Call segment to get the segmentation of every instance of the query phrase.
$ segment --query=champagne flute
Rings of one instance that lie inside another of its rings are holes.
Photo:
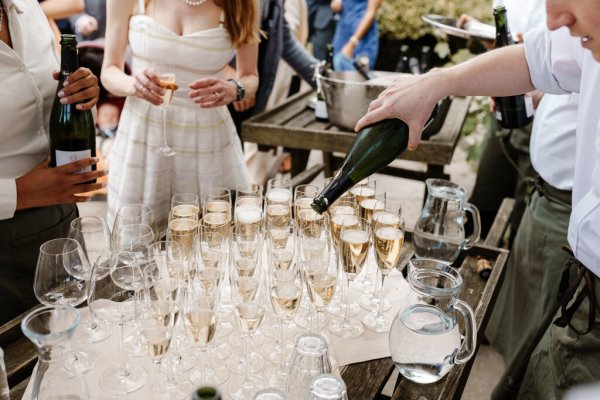
[[[380,209],[385,207],[385,192],[382,199],[376,199],[376,181],[375,177],[371,175],[361,181],[351,188],[350,192],[356,197],[356,201],[359,207],[359,217],[366,219],[370,224],[370,217],[372,214],[372,208],[376,208]],[[364,293],[370,294],[374,292],[375,287],[374,282],[370,277],[372,268],[370,267],[371,263],[367,262],[365,266],[365,273],[360,276],[354,283],[354,287]],[[371,302],[371,297],[367,296],[360,304],[365,303],[368,309],[378,305]]]
[[[198,195],[194,193],[177,193],[172,196],[171,201],[171,207],[170,218],[190,218],[198,220],[200,212],[200,205]]]
[[[313,199],[318,195],[319,191],[319,187],[315,185],[309,184],[304,184],[294,187],[294,217],[298,220],[298,209],[310,209]]]
[[[277,264],[272,264],[270,268],[268,285],[269,295],[273,309],[279,322],[280,330],[279,334],[280,358],[278,365],[273,363],[265,372],[265,376],[270,376],[269,384],[273,387],[283,390],[287,387],[289,363],[287,361],[286,356],[285,331],[291,321],[299,308],[302,296],[303,289],[299,266],[295,265],[286,269],[277,268]]]
[[[264,307],[257,301],[242,301],[237,304],[234,310],[237,322],[243,338],[245,359],[250,361],[251,357],[249,353],[249,342],[254,334],[258,329],[264,317]],[[245,362],[245,370],[243,375],[238,374],[231,377],[228,386],[228,390],[232,398],[236,400],[246,400],[252,398],[255,392],[264,388],[265,383],[261,376],[251,375],[251,367],[250,362]]]
[[[284,226],[291,217],[292,196],[291,185],[291,180],[284,178],[273,178],[267,181],[267,190],[265,200],[267,224],[274,226]]]
[[[373,235],[376,259],[379,270],[381,274],[381,288],[379,291],[379,305],[377,314],[370,313],[365,315],[363,322],[368,328],[377,332],[389,332],[393,320],[388,316],[384,315],[384,298],[383,291],[385,279],[391,270],[396,267],[400,258],[404,239],[404,233],[401,226],[390,226],[385,223],[386,217],[384,213],[376,213],[373,218]],[[380,217],[384,223],[378,223]]]
[[[171,102],[173,97],[174,91],[178,89],[178,85],[176,82],[176,76],[173,72],[173,65],[168,63],[157,63],[153,63],[151,68],[156,73],[158,80],[158,85],[163,89],[164,93],[161,97],[163,101],[159,106],[161,110],[162,118],[162,142],[159,150],[164,156],[171,157],[177,153],[168,145],[167,138],[167,109]]]
[[[154,378],[152,388],[152,397],[157,399],[178,400],[187,395],[191,389],[191,385],[181,388],[174,380],[169,366],[167,369],[167,381],[163,379],[160,373],[160,365],[169,350],[173,339],[175,320],[180,310],[177,297],[179,283],[177,274],[173,275],[174,271],[169,269],[168,261],[169,257],[169,248],[172,244],[156,243],[161,248],[155,250],[165,255],[156,258],[144,268],[143,272],[145,285],[143,306],[138,319],[139,329],[144,344],[155,366]]]
[[[352,216],[347,216],[342,222],[342,226],[340,236],[340,256],[342,260],[342,264],[346,276],[348,293],[346,307],[346,312],[344,318],[334,320],[330,325],[331,332],[339,336],[346,338],[357,338],[363,334],[364,328],[361,322],[355,319],[349,318],[349,287],[350,281],[354,280],[361,272],[367,257],[368,250],[370,245],[370,227],[367,221],[364,219]]]
[[[78,241],[86,255],[91,266],[95,263],[100,256],[111,254],[111,236],[109,228],[103,219],[98,217],[90,216],[76,218],[71,222],[68,237]],[[93,343],[101,341],[107,338],[111,333],[110,325],[98,320],[90,308],[86,324],[83,324],[83,330],[79,331],[79,336],[78,341],[84,343]]]
[[[338,265],[338,254],[332,249],[330,257],[320,262],[316,262],[308,261],[303,263],[304,271],[304,275],[310,299],[314,307],[315,313],[311,329],[311,333],[320,334],[320,317],[333,298],[337,287]]]
[[[48,306],[78,306],[88,298],[87,290],[91,281],[90,277],[91,269],[87,258],[78,241],[70,238],[58,238],[41,244],[35,271],[33,291],[39,302]],[[81,372],[91,370],[96,362],[96,355],[92,352],[77,351],[73,353],[75,360],[74,366]]]
[[[128,364],[124,349],[124,325],[134,320],[138,312],[137,293],[144,288],[144,277],[141,270],[139,261],[132,252],[119,252],[112,255],[108,271],[105,263],[98,261],[92,271],[92,279],[93,285],[90,305],[101,320],[119,325],[119,353],[121,357],[120,364],[111,366],[100,374],[99,381],[100,389],[112,395],[124,395],[135,391],[144,386],[147,380],[147,371],[142,367],[135,364]]]

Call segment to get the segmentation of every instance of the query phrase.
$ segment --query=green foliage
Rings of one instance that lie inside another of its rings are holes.
[[[379,27],[380,35],[400,40],[405,39],[410,39],[415,40],[426,34],[431,34],[432,30],[430,26],[422,21],[421,16],[428,14],[437,14],[456,17],[457,18],[463,14],[468,14],[482,21],[487,22],[491,22],[491,2],[488,0],[384,0],[380,8],[379,17]]]

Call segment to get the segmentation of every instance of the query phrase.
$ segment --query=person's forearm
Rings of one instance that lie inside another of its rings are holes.
[[[58,19],[67,18],[80,13],[84,12],[84,0],[47,0],[39,4],[44,12],[49,18]]]
[[[372,26],[376,16],[375,12],[371,11],[372,10],[367,10],[363,16],[356,29],[352,36],[357,42],[352,44],[356,45],[366,34]]]
[[[311,87],[316,88],[315,71],[315,66],[319,61],[309,53],[292,34],[289,24],[284,21],[284,28],[283,51],[282,58],[300,77],[311,85]]]
[[[126,74],[120,69],[115,66],[108,66],[102,69],[101,80],[104,87],[111,93],[116,96],[123,97],[132,95],[131,90],[135,81],[135,78]]]
[[[248,74],[239,76],[238,80],[241,81],[244,86],[245,92],[245,98],[255,95],[258,89],[259,79],[257,75],[251,74]]]
[[[434,70],[430,73],[439,82],[440,98],[448,95],[465,96],[475,95],[486,96],[510,96],[525,93],[535,89],[531,79],[523,45],[515,45],[486,53],[464,63],[448,68]]]

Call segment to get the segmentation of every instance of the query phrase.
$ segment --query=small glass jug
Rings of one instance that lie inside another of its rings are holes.
[[[30,312],[21,323],[21,328],[26,337],[36,346],[38,353],[38,363],[33,382],[31,400],[89,400],[89,391],[78,367],[74,364],[75,358],[69,343],[72,336],[80,322],[80,316],[78,310],[71,306],[59,306],[55,307],[43,307]]]
[[[424,208],[415,226],[413,236],[413,244],[416,257],[421,258],[434,259],[449,264],[454,262],[462,249],[467,249],[474,245],[479,239],[481,230],[479,211],[474,205],[465,202],[466,190],[462,187],[452,182],[441,179],[426,179],[428,193]],[[472,212],[474,229],[471,237],[465,240],[464,221],[464,211]]]
[[[472,308],[458,297],[463,282],[459,272],[448,265],[434,260],[414,259],[409,262],[407,279],[412,290],[419,294],[419,301],[397,314],[392,324],[389,336],[389,341],[392,360],[402,375],[409,380],[423,384],[436,382],[446,375],[454,365],[467,362],[473,356],[476,346],[476,331],[475,318]],[[464,323],[464,340],[461,345],[461,333],[458,325],[456,311],[463,315]]]

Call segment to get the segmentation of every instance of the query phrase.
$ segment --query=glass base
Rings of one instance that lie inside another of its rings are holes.
[[[244,375],[240,375],[231,378],[227,386],[227,389],[229,393],[234,400],[248,400],[254,397],[255,393],[265,388],[267,384],[261,377],[255,376],[250,376],[247,381]]]
[[[219,321],[219,323],[217,329],[215,333],[215,338],[221,338],[225,337],[229,335],[233,332],[233,327],[232,323],[226,320],[222,321]]]
[[[200,367],[195,368],[190,371],[189,378],[192,383],[195,387],[204,386],[217,386],[222,384],[230,377],[230,373],[226,367],[222,363],[216,364],[212,363],[212,369],[203,369]]]
[[[171,366],[173,375],[178,376],[185,373],[197,364],[197,361],[191,352],[185,352],[173,353],[175,354],[169,352],[165,357],[169,357],[169,360],[164,360],[161,364],[161,369],[166,375],[166,369],[169,364]]]
[[[223,360],[228,358],[234,351],[232,347],[226,340],[222,339],[214,339],[209,345],[209,349],[208,351],[210,356],[214,359]]]
[[[88,351],[75,350],[73,354],[74,358],[74,363],[71,365],[75,368],[81,373],[87,372],[91,370],[95,367],[97,360],[96,354],[88,350]]]
[[[232,333],[228,338],[227,341],[233,348],[238,350],[243,348],[243,340],[241,335],[239,332],[240,331]],[[265,335],[259,330],[254,333],[251,338],[249,342],[249,347],[253,349],[259,347],[264,343],[265,339]]]
[[[359,305],[364,309],[370,311],[377,312],[379,309],[379,299],[372,294],[366,294],[361,296],[359,300]],[[388,311],[391,307],[391,303],[386,299],[384,299],[384,311]]]
[[[147,351],[145,347],[142,342],[141,335],[129,335],[124,338],[123,345],[123,350],[128,356],[137,357],[147,357],[148,355]]]
[[[260,327],[260,331],[266,336],[272,339],[278,339],[279,335],[280,326],[279,321],[275,318],[269,318],[268,320],[264,321],[263,322]]]
[[[235,375],[241,375],[245,374],[246,368],[245,364],[241,360],[242,355],[237,356],[234,354],[227,359],[226,364],[228,369]],[[264,366],[265,362],[264,358],[259,354],[251,351],[250,356],[250,373],[255,374],[259,372]]]
[[[152,386],[152,391],[151,398],[157,400],[181,400],[187,398],[190,394],[192,390],[192,385],[188,382],[174,382],[170,384],[164,381]]]
[[[102,372],[99,379],[100,388],[109,394],[116,395],[124,395],[138,390],[145,385],[148,377],[146,370],[140,366],[136,365],[128,365],[126,371],[123,370],[121,365],[116,365]]]
[[[103,321],[96,321],[94,327],[91,326],[91,322],[87,321],[80,329],[78,329],[75,335],[75,341],[79,343],[85,343],[87,344],[96,343],[104,340],[110,336],[112,332],[111,326],[107,323]]]
[[[361,292],[369,294],[374,292],[374,282],[367,278],[360,278],[360,277],[357,279],[351,284],[352,288],[353,288]]]
[[[287,365],[282,370],[281,365],[277,364],[272,364],[268,367],[267,367],[262,375],[268,379],[269,387],[275,388],[281,390],[282,392],[286,392],[289,378],[289,365]]]
[[[351,318],[345,320],[342,318],[333,321],[329,326],[329,330],[334,334],[341,337],[346,338],[357,338],[361,336],[364,332],[364,327],[361,322],[355,319]]]
[[[346,304],[345,300],[344,302],[331,302],[326,309],[328,313],[338,316],[344,316],[345,314]],[[353,316],[359,313],[361,309],[357,302],[351,301],[349,305],[349,316]]]
[[[376,332],[389,332],[392,324],[392,318],[384,314],[382,317],[378,318],[376,314],[370,313],[364,316],[362,320],[363,323],[367,328]]]

